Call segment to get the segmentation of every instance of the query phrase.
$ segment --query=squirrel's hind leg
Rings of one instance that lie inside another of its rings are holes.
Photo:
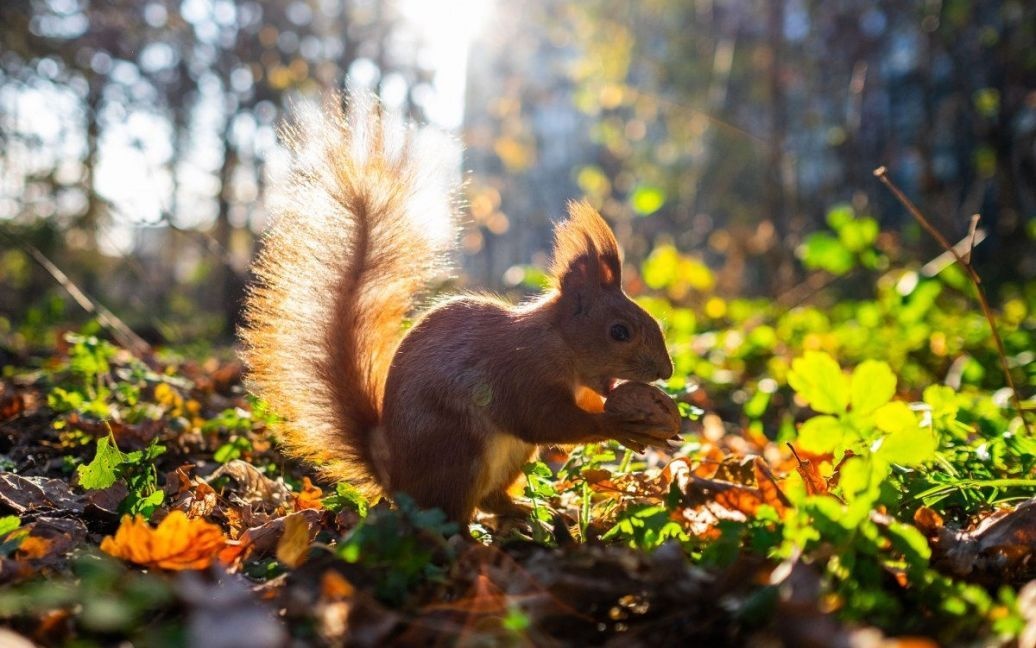
[[[514,501],[507,492],[506,487],[489,494],[482,499],[478,506],[481,511],[493,514],[500,518],[505,518],[526,519],[533,510],[527,505]]]
[[[434,412],[431,407],[421,408],[422,416],[419,427],[408,421],[403,422],[407,434],[394,438],[391,419],[387,428],[391,449],[387,466],[390,493],[406,493],[422,508],[440,508],[448,518],[463,525],[471,520],[478,501],[476,485],[482,463],[483,445],[473,427],[475,422],[463,416]]]

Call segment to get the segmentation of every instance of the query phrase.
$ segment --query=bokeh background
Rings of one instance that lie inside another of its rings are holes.
[[[613,224],[628,254],[631,291],[663,290],[668,300],[715,319],[730,296],[767,297],[787,306],[848,296],[867,297],[889,264],[908,263],[924,276],[945,269],[940,250],[871,174],[881,164],[951,242],[966,239],[972,213],[982,214],[975,261],[995,300],[1033,284],[1036,260],[1036,4],[1022,0],[645,0],[641,1],[345,0],[4,0],[0,5],[0,333],[10,346],[34,346],[54,323],[81,321],[109,311],[150,343],[230,342],[251,258],[266,220],[263,195],[286,166],[276,130],[295,103],[318,100],[328,89],[371,89],[391,108],[457,133],[466,146],[462,168],[468,216],[460,236],[462,284],[520,293],[538,284],[550,242],[550,227],[569,198],[586,195]]]

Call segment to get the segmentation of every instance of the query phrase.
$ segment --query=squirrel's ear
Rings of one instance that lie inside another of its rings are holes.
[[[585,201],[569,203],[569,218],[555,229],[555,245],[552,272],[556,284],[561,290],[581,288],[602,289],[619,288],[621,284],[621,254],[613,233],[601,216]]]

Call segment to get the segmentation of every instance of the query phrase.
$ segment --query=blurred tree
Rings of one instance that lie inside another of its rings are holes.
[[[399,47],[402,18],[394,7],[370,0],[346,3],[341,0],[169,0],[90,2],[83,0],[14,0],[0,4],[0,129],[3,181],[0,185],[0,216],[18,239],[42,240],[29,231],[42,228],[62,234],[43,249],[89,292],[128,308],[154,327],[154,335],[177,336],[176,318],[199,334],[231,333],[253,245],[253,228],[263,224],[259,203],[268,173],[267,163],[276,152],[275,129],[289,103],[349,84],[380,92],[386,80],[407,85],[402,108],[419,117],[414,90],[428,81],[429,72],[417,64],[418,41]],[[41,274],[30,271],[31,280],[17,283],[3,309],[14,315],[40,298]],[[35,113],[42,106],[54,107],[48,114]]]
[[[589,132],[590,145],[569,148],[570,157],[553,166],[570,169],[568,195],[584,193],[616,223],[635,259],[665,238],[723,268],[721,290],[773,293],[796,281],[792,257],[806,233],[822,227],[829,206],[849,201],[861,212],[877,212],[886,228],[901,229],[920,256],[937,252],[872,178],[871,170],[884,163],[936,218],[950,239],[965,235],[970,214],[980,210],[994,235],[984,243],[978,259],[997,259],[981,270],[992,280],[1036,275],[1036,262],[1023,224],[1036,216],[1036,149],[1036,5],[1015,0],[930,0],[915,3],[793,0],[595,1],[577,3],[543,2],[514,20],[523,26],[495,31],[479,65],[491,73],[506,68],[510,83],[500,83],[500,99],[481,112],[471,104],[476,177],[525,159],[523,151],[534,152],[519,176],[535,177],[543,161],[534,154],[550,144],[550,132],[538,126],[537,112],[545,103],[541,88],[561,88],[583,115],[570,132]],[[518,226],[498,235],[481,234],[486,243],[506,252],[514,230],[523,230],[526,217],[539,222],[539,211],[523,209],[524,184],[503,184],[495,201]],[[508,106],[510,117],[496,118],[497,105]],[[514,257],[493,264],[500,268],[525,259]],[[546,186],[562,186],[558,178],[548,178]]]

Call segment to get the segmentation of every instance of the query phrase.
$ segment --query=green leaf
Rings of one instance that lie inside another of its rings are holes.
[[[110,435],[98,439],[95,457],[89,464],[82,465],[77,468],[80,485],[85,489],[94,490],[107,488],[114,484],[118,477],[116,471],[125,459],[125,455],[111,442]]]
[[[917,417],[907,404],[901,401],[894,401],[881,406],[875,412],[875,425],[884,432],[893,433],[905,430],[916,428],[918,425]]]
[[[799,430],[798,437],[798,445],[803,449],[815,454],[823,454],[833,451],[842,441],[844,434],[844,426],[836,417],[824,415],[811,418],[803,423]]]
[[[848,502],[853,500],[857,494],[865,492],[870,488],[872,471],[871,462],[861,457],[857,456],[847,459],[839,471],[839,486]]]
[[[905,465],[918,465],[932,458],[937,448],[937,443],[935,437],[930,429],[920,427],[915,425],[912,429],[908,428],[888,435],[883,439],[875,452],[875,456],[887,462]]]
[[[888,537],[895,549],[902,553],[909,564],[915,566],[926,566],[931,555],[931,550],[925,537],[916,527],[893,520],[888,527]]]
[[[854,413],[861,414],[872,412],[890,401],[895,393],[897,378],[887,363],[880,361],[869,360],[858,365],[851,375],[851,405]]]
[[[876,241],[879,230],[877,222],[871,218],[860,218],[847,222],[844,226],[839,229],[839,239],[843,246],[851,252],[862,252]]]
[[[826,220],[829,226],[834,230],[839,231],[848,223],[854,220],[855,216],[855,211],[851,205],[844,203],[839,203],[831,207],[826,214]]]
[[[854,262],[853,254],[842,244],[840,240],[824,232],[817,232],[809,235],[803,244],[798,250],[798,254],[807,268],[813,270],[820,269],[835,275],[843,275],[853,268]]]
[[[633,209],[636,213],[642,216],[647,216],[652,214],[659,210],[666,202],[667,196],[664,190],[656,186],[646,185],[639,185],[632,193],[630,197],[630,202]]]
[[[13,531],[19,528],[20,524],[20,518],[15,515],[6,516],[0,517],[0,540]]]
[[[217,463],[224,464],[233,460],[241,458],[244,452],[250,451],[252,447],[251,441],[245,437],[235,437],[233,440],[220,446],[214,453],[213,458]]]
[[[530,618],[518,607],[512,605],[508,610],[501,622],[502,627],[512,633],[520,634],[527,630],[531,623]]]
[[[801,397],[807,401],[812,409],[818,412],[828,414],[840,414],[845,412],[849,402],[849,385],[837,362],[827,352],[807,351],[803,357],[795,359],[792,363],[792,370],[788,376],[788,383]]]
[[[149,520],[154,511],[164,502],[165,494],[164,490],[154,490],[146,495],[140,492],[131,491],[120,505],[119,510],[123,513],[133,515],[141,515]]]
[[[642,278],[649,287],[656,290],[663,289],[676,281],[680,259],[680,255],[674,246],[665,244],[657,246],[642,264]]]
[[[335,487],[335,493],[327,497],[322,500],[325,507],[331,511],[338,512],[347,506],[358,513],[361,518],[366,518],[369,508],[369,502],[358,489],[350,484],[343,482],[338,482]]]

